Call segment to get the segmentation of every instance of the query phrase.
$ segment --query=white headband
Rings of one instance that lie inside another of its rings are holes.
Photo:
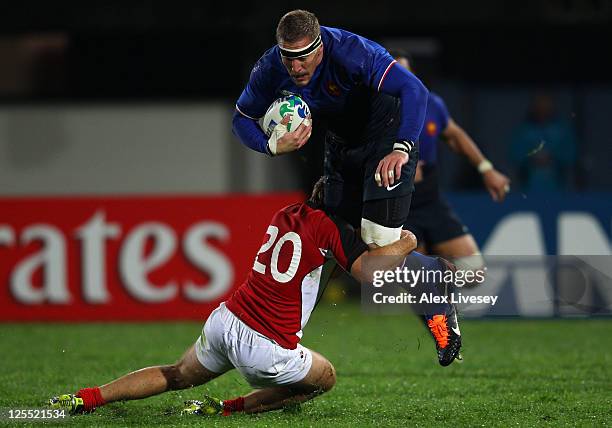
[[[284,57],[293,59],[303,57],[308,55],[315,51],[315,50],[322,45],[322,41],[320,33],[310,44],[302,48],[296,49],[289,49],[283,48],[279,45],[280,54]]]

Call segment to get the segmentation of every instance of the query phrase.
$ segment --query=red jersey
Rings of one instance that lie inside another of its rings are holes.
[[[246,280],[226,302],[226,307],[249,327],[288,349],[295,349],[317,300],[324,262],[331,256],[345,269],[349,272],[353,262],[368,248],[350,225],[318,209],[313,209],[305,203],[299,203],[283,208],[274,215],[268,228],[261,247],[255,259],[253,267]]]

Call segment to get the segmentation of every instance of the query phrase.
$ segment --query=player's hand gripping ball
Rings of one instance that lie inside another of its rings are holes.
[[[274,129],[282,120],[285,116],[289,115],[289,120],[287,124],[287,132],[291,132],[297,129],[302,122],[306,121],[304,125],[310,125],[310,110],[307,104],[298,95],[288,95],[275,100],[268,109],[261,123],[261,127],[268,137],[270,137]]]

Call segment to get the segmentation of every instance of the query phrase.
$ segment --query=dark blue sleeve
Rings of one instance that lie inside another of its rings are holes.
[[[264,116],[269,106],[274,100],[274,90],[270,80],[271,76],[270,69],[270,59],[271,57],[267,51],[257,62],[252,69],[250,76],[249,81],[240,96],[236,104],[236,110],[233,117],[232,124],[233,133],[239,138],[244,145],[259,152],[269,154],[267,147],[267,138],[257,122],[257,120]]]
[[[406,69],[396,64],[392,56],[379,44],[357,35],[341,30],[335,30],[339,37],[338,47],[335,56],[337,60],[344,64],[349,73],[358,76],[362,82],[374,89],[401,98],[401,113],[400,126],[397,138],[405,140],[409,140],[417,143],[426,114],[428,91],[418,78]]]
[[[269,106],[274,100],[274,95],[275,91],[270,79],[272,74],[271,69],[269,55],[265,55],[257,61],[252,70],[247,84],[240,96],[236,104],[237,109],[244,115],[256,120],[264,116]]]
[[[262,153],[269,154],[267,143],[268,139],[261,129],[259,125],[256,121],[245,116],[237,110],[235,110],[232,120],[232,129],[234,134],[240,139],[243,144],[252,149]]]
[[[406,69],[395,63],[389,67],[386,74],[382,77],[379,88],[382,92],[401,98],[401,114],[400,127],[398,133],[398,138],[404,140],[409,140],[417,143],[425,119],[428,97],[428,90],[416,76]]]
[[[442,98],[430,92],[430,94],[428,102],[434,104],[437,112],[440,123],[440,130],[443,131],[447,128],[450,117],[447,107],[444,102]]]

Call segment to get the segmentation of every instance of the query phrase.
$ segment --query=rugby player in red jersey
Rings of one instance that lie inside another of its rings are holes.
[[[317,301],[324,264],[332,259],[359,280],[367,281],[366,264],[371,265],[374,256],[377,269],[391,269],[405,262],[407,256],[416,246],[416,239],[412,233],[404,231],[399,240],[387,246],[369,249],[354,229],[345,222],[322,211],[324,179],[320,179],[307,202],[294,204],[281,209],[273,216],[253,266],[244,283],[207,318],[202,334],[177,363],[139,369],[100,387],[82,389],[75,394],[66,394],[50,399],[50,407],[64,409],[72,413],[84,413],[111,402],[146,398],[171,390],[185,389],[206,383],[235,367],[255,390],[247,395],[224,401],[205,396],[203,401],[188,401],[183,412],[198,414],[229,414],[242,411],[248,413],[268,411],[310,399],[331,389],[336,381],[335,368],[324,356],[299,344],[303,330]],[[454,348],[450,364],[459,350],[460,340],[453,342],[453,334],[447,328],[443,339],[452,342],[446,349]],[[440,334],[441,325],[432,334]]]

